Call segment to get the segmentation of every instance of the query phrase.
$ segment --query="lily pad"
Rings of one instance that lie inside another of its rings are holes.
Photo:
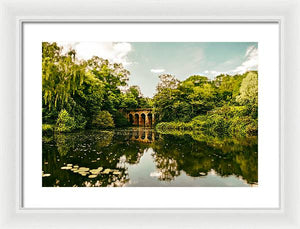
[[[112,171],[110,169],[106,169],[101,173],[106,174],[108,174]]]
[[[74,165],[70,164],[67,164],[68,167],[72,167]]]
[[[101,172],[99,170],[95,169],[91,170],[90,169],[90,173],[95,174],[99,174]]]
[[[88,178],[93,178],[97,177],[97,175],[89,175]]]
[[[63,166],[65,167],[61,167],[61,169],[65,170],[69,170],[73,168],[70,166]]]
[[[43,174],[43,177],[47,177],[51,176],[51,174]]]
[[[82,171],[89,171],[89,168],[84,167],[80,167],[79,170]]]

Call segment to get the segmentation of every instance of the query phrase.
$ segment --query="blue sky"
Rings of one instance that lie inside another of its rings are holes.
[[[221,73],[241,73],[245,70],[257,70],[257,43],[192,43],[131,43],[133,49],[128,54],[128,60],[130,63],[126,68],[132,73],[129,82],[130,84],[140,86],[142,93],[146,96],[152,96],[155,91],[156,86],[159,80],[158,77],[160,74],[169,73],[173,75],[180,80],[184,80],[192,75],[198,74],[207,76],[212,78]],[[242,68],[244,62],[249,62],[249,65],[246,65]],[[254,58],[256,63],[252,63]]]
[[[108,59],[113,62],[122,63],[131,73],[129,77],[129,85],[139,85],[144,96],[152,97],[155,92],[157,84],[159,80],[158,75],[168,73],[173,75],[180,80],[184,80],[192,75],[198,74],[213,78],[217,75],[223,73],[232,74],[243,73],[248,70],[257,70],[258,66],[258,44],[254,42],[189,42],[176,43],[172,42],[107,42],[103,43],[97,42],[79,42],[71,44],[66,42],[61,43],[57,42],[66,48],[71,47],[75,49],[79,58],[88,59],[95,55]]]

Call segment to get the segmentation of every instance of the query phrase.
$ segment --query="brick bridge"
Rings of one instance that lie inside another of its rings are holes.
[[[155,113],[154,113],[152,108],[136,108],[138,109],[127,110],[125,111],[126,115],[127,118],[130,123],[135,126],[140,126],[151,127],[153,124],[154,126],[155,118]]]

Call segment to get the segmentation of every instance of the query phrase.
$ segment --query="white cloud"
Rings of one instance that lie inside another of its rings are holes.
[[[209,77],[212,78],[213,78],[221,74],[231,74],[229,75],[236,74],[242,74],[246,72],[247,71],[253,70],[257,70],[258,68],[258,50],[255,46],[251,46],[247,48],[244,58],[244,60],[241,65],[233,69],[234,70],[226,71],[222,72],[213,70],[208,70],[204,71],[204,74]],[[230,63],[230,59],[229,61],[224,62],[226,63]]]
[[[165,72],[165,69],[151,69],[150,71],[153,73],[160,73]]]
[[[240,74],[250,70],[257,70],[258,68],[258,48],[257,48],[254,46],[250,46],[246,51],[245,55],[245,59],[243,63],[232,71],[233,73]]]
[[[59,46],[60,45],[64,47],[64,51],[68,51],[70,48],[75,49],[78,58],[80,59],[84,59],[86,60],[92,58],[93,56],[97,56],[108,60],[115,63],[121,63],[125,66],[132,64],[128,61],[128,60],[127,56],[130,51],[132,51],[132,47],[130,43],[124,43],[102,42],[75,42],[71,43],[61,42],[57,42]]]
[[[206,70],[205,72],[204,70],[204,75],[207,76],[212,79],[217,76],[223,73],[218,71],[212,70]],[[201,73],[200,75],[202,75]]]
[[[221,74],[221,72],[215,71],[214,70],[210,71],[206,70],[207,71],[203,71],[205,72],[203,73],[210,74],[214,75]]]

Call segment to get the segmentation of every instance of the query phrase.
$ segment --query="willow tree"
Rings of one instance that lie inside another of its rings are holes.
[[[62,48],[55,43],[42,42],[42,84],[43,102],[50,108],[59,106],[63,107],[70,97],[80,86],[84,82],[86,62],[82,61],[78,61],[76,58],[76,53],[73,49],[63,55]]]
[[[122,64],[118,63],[113,63],[108,60],[95,56],[88,60],[81,60],[77,58],[75,50],[70,49],[67,53],[63,48],[58,46],[57,43],[52,43],[44,42],[42,45],[42,81],[43,87],[42,91],[43,95],[43,123],[48,124],[55,124],[58,116],[61,110],[65,109],[71,117],[75,117],[76,129],[80,129],[86,127],[91,127],[93,120],[97,118],[102,111],[108,111],[116,120],[122,99],[122,94],[120,87],[127,86],[129,71],[124,68]],[[119,122],[114,120],[117,127]]]

